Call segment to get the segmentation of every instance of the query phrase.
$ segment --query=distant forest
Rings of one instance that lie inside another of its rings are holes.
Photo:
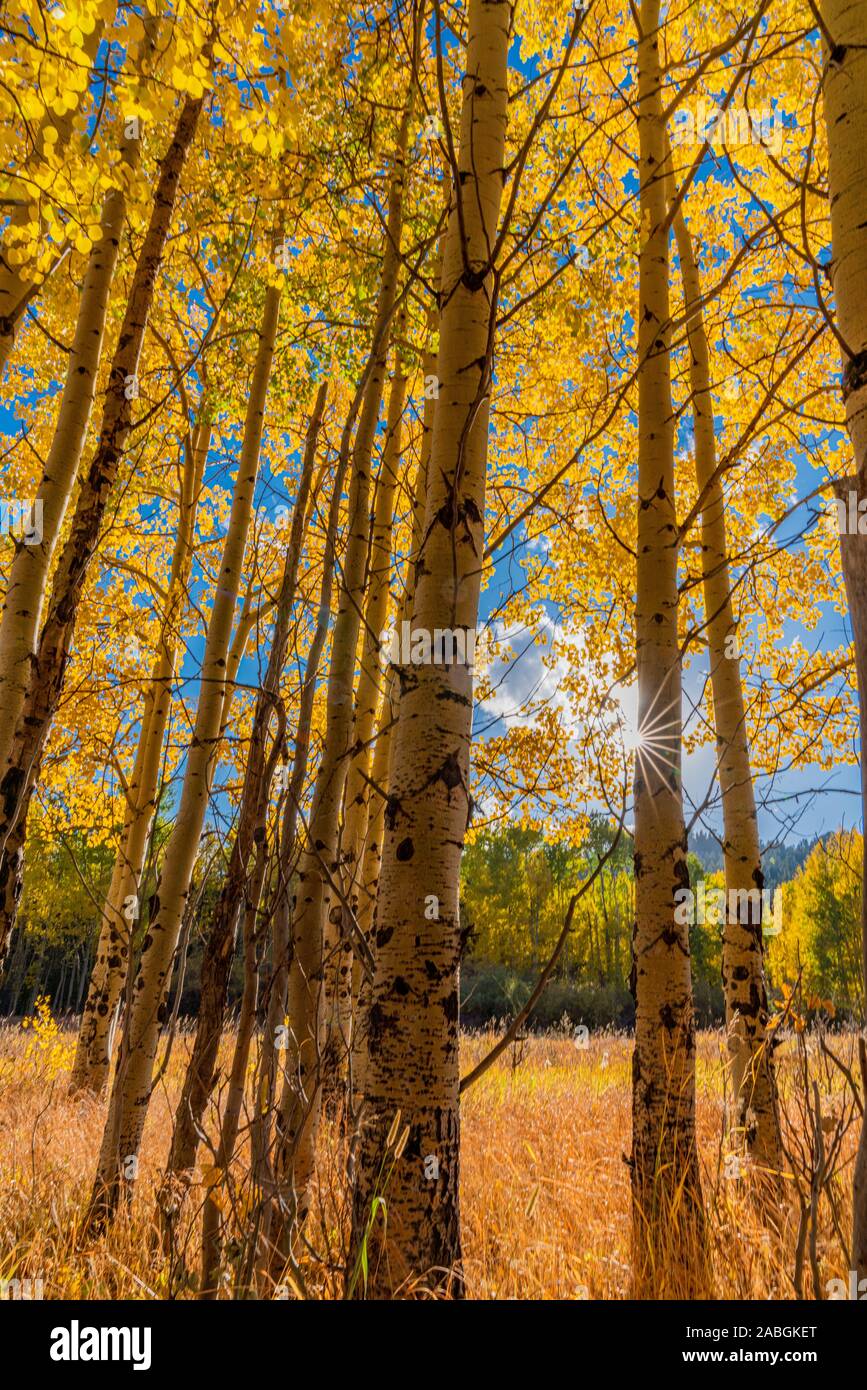
[[[766,887],[772,890],[793,878],[806,861],[814,846],[820,842],[820,837],[805,838],[794,844],[781,844],[776,842],[762,846],[762,869]],[[689,850],[699,859],[706,873],[723,872],[723,855],[721,840],[708,831],[697,831],[689,835]]]
[[[513,826],[478,835],[466,849],[462,871],[461,915],[464,944],[461,996],[463,1024],[472,1027],[512,1019],[528,998],[556,943],[570,896],[612,847],[613,829],[605,817],[592,816],[587,834],[578,845],[546,838],[538,829]],[[18,929],[0,994],[0,1013],[15,1015],[30,1014],[38,994],[47,994],[56,1013],[77,1013],[81,1009],[98,937],[99,909],[112,870],[111,852],[72,835],[52,844],[34,843]],[[816,964],[810,980],[820,995],[832,995],[843,1010],[857,998],[859,886],[845,865],[842,882],[831,870],[841,842],[849,846],[860,864],[860,837],[830,836],[763,848],[764,885],[772,892],[785,884],[785,941],[769,948],[769,978],[773,987],[797,971],[797,947]],[[632,1027],[633,1003],[628,986],[634,893],[631,837],[625,831],[596,882],[577,908],[571,932],[551,978],[529,1021],[534,1028],[574,1025]],[[170,1008],[181,1018],[198,1010],[202,951],[208,920],[224,881],[224,864],[212,860],[193,893],[187,947],[175,967]],[[698,1020],[706,1025],[722,1021],[725,1009],[720,979],[721,931],[712,924],[695,924],[690,933]],[[703,830],[690,837],[690,883],[722,886],[722,849],[716,836]],[[238,941],[230,984],[232,1003],[239,1002],[243,980],[243,943]],[[146,924],[154,878],[152,866],[141,906]],[[167,831],[158,825],[157,845]],[[831,877],[823,893],[821,879]]]

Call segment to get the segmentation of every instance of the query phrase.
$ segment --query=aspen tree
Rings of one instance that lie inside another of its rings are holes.
[[[779,1172],[782,1158],[779,1118],[772,1047],[767,1028],[769,1015],[765,977],[761,913],[751,915],[751,903],[760,901],[763,884],[759,835],[737,640],[737,626],[732,603],[724,497],[717,461],[709,350],[704,323],[701,282],[692,237],[680,204],[673,220],[683,286],[694,432],[696,478],[702,505],[702,574],[719,776],[725,837],[724,852],[727,905],[722,956],[722,970],[734,1106],[734,1128],[741,1132],[754,1162],[765,1172]]]
[[[42,510],[41,536],[37,544],[21,544],[16,548],[0,616],[0,775],[6,769],[16,728],[26,694],[50,568],[79,465],[92,408],[112,284],[125,217],[126,202],[123,181],[139,164],[141,140],[127,137],[125,128],[120,145],[122,172],[104,200],[98,240],[89,255],[54,433],[36,499]],[[139,49],[138,68],[145,68],[153,52],[158,32],[158,20],[147,16],[145,37]],[[0,302],[4,278],[11,274],[0,258]]]
[[[388,401],[386,430],[380,467],[375,486],[375,500],[367,576],[360,672],[355,701],[353,751],[346,782],[344,824],[341,840],[342,856],[347,875],[347,883],[351,890],[365,837],[368,812],[371,747],[382,697],[383,675],[382,639],[389,607],[394,509],[402,442],[402,422],[407,380],[400,363],[396,361]]]
[[[360,937],[375,955],[374,913],[380,870],[387,797],[391,779],[392,737],[399,709],[400,681],[398,670],[388,665],[385,674],[385,686],[373,755],[367,801],[367,818],[360,865],[356,875],[356,920]],[[426,488],[437,391],[431,391],[425,396],[419,461],[414,482],[411,538],[404,587],[396,617],[396,631],[401,632],[403,623],[412,621],[416,563],[423,534]],[[367,1047],[366,1013],[370,1000],[369,982],[356,956],[353,961],[352,1100],[357,1109],[363,1094],[363,1073]],[[428,342],[422,360],[424,382],[436,382],[437,355]],[[434,304],[428,319],[428,334],[435,332],[439,310]],[[438,285],[441,272],[441,256],[436,256],[434,282]]]
[[[202,1265],[200,1297],[208,1301],[218,1294],[221,1257],[220,1233],[222,1204],[218,1190],[228,1191],[229,1173],[238,1135],[245,1091],[245,1082],[256,1016],[259,974],[258,969],[256,919],[267,863],[267,848],[263,840],[256,845],[256,863],[250,878],[243,925],[244,959],[244,985],[224,1111],[221,1117],[220,1136],[214,1169],[209,1178],[203,1212],[202,1235]]]
[[[352,1269],[357,1269],[363,1241],[370,1245],[368,1294],[386,1297],[413,1275],[453,1289],[460,1277],[459,1164],[459,877],[462,846],[471,811],[469,776],[473,674],[469,662],[447,659],[403,666],[375,921],[375,975],[367,1018],[368,1046],[364,1079],[366,1118],[360,1142],[354,1204]],[[426,496],[425,527],[417,571],[413,629],[430,639],[436,629],[475,634],[483,558],[487,439],[497,293],[491,249],[495,245],[504,177],[511,5],[500,0],[471,0],[457,162],[443,256],[437,398]],[[388,1216],[384,1226],[376,1222],[376,1197],[386,1197]],[[404,1124],[407,1128],[394,1149],[388,1142]],[[384,1194],[378,1185],[385,1169],[390,1172]]]
[[[44,748],[62,692],[75,628],[79,602],[97,545],[106,506],[113,489],[131,425],[133,393],[129,384],[135,381],[147,323],[183,167],[194,138],[204,98],[186,98],[170,144],[163,159],[148,227],[135,267],[132,285],[111,365],[98,443],[87,474],[83,477],[71,526],[54,578],[48,612],[31,665],[28,686],[6,764],[0,775],[0,957],[13,924],[20,883],[27,810]]]
[[[284,737],[276,736],[268,749],[269,728],[280,705],[280,684],[286,661],[301,556],[312,489],[317,442],[324,412],[327,383],[319,388],[307,433],[302,468],[287,546],[268,663],[254,713],[236,833],[225,878],[211,920],[202,963],[200,1001],[195,1038],[176,1111],[163,1198],[168,1199],[174,1175],[186,1181],[194,1165],[202,1117],[214,1085],[218,1047],[224,1026],[228,999],[228,985],[238,918],[249,895],[249,863],[256,847],[264,842],[266,817],[273,775]],[[168,1200],[163,1201],[164,1211],[169,1212]]]
[[[305,663],[291,773],[281,819],[279,843],[275,857],[275,884],[272,908],[272,976],[265,1035],[262,1042],[256,1094],[257,1102],[252,1131],[253,1174],[261,1206],[261,1246],[258,1264],[259,1278],[264,1280],[271,1255],[276,1256],[291,1221],[291,1164],[287,1175],[281,1115],[292,1111],[292,1074],[284,1068],[284,1094],[277,1117],[277,1142],[272,1144],[272,1114],[277,1087],[278,1053],[288,1050],[277,1042],[286,1032],[289,969],[292,950],[291,919],[293,906],[292,879],[298,861],[297,824],[307,773],[316,687],[329,629],[343,486],[349,459],[347,449],[341,449],[335,472],[325,533],[316,623]],[[355,404],[349,417],[355,420]]]
[[[340,950],[342,914],[336,901],[339,884],[338,831],[352,737],[354,678],[369,536],[370,467],[385,378],[391,324],[396,303],[404,204],[407,152],[418,61],[420,15],[416,13],[412,70],[393,157],[382,262],[371,349],[351,457],[346,547],[333,635],[326,698],[326,732],[304,843],[299,861],[297,902],[292,928],[292,955],[288,985],[288,1009],[291,1027],[281,1107],[281,1168],[298,1200],[298,1220],[303,1220],[313,1164],[321,1101],[321,1062],[324,1015],[324,962]]]
[[[375,491],[374,513],[367,569],[366,599],[361,640],[361,657],[353,724],[353,750],[346,778],[344,820],[340,842],[340,854],[345,876],[344,894],[351,911],[356,912],[358,902],[357,879],[367,833],[373,743],[379,712],[384,678],[381,645],[389,604],[393,521],[401,447],[401,427],[406,391],[406,377],[396,354],[395,367],[389,394],[385,437]],[[346,938],[329,963],[330,1059],[338,1078],[346,1063],[351,1047],[353,954],[350,941]]]
[[[166,605],[161,620],[158,647],[144,703],[135,764],[127,791],[125,819],[103,911],[94,965],[81,1021],[69,1091],[100,1095],[106,1085],[110,1063],[109,1038],[126,979],[135,924],[139,916],[141,875],[158,798],[163,742],[168,721],[179,642],[179,628],[192,562],[196,512],[211,435],[208,404],[203,403],[195,428],[186,444],[178,523],[171,564]]]
[[[276,338],[281,292],[277,286],[267,287],[228,527],[207,633],[194,728],[187,754],[179,804],[150,911],[148,930],[143,945],[121,1045],[91,1203],[91,1217],[97,1221],[114,1212],[124,1183],[131,1192],[151,1086],[153,1068],[177,944],[208,803],[225,704],[228,652],[234,610],[238,597],[260,459],[265,409]]]
[[[867,498],[867,227],[864,214],[867,177],[864,154],[867,144],[867,8],[856,0],[822,0],[821,11],[826,49],[823,90],[829,164],[829,194],[833,252],[832,275],[836,304],[836,318],[842,353],[842,391],[848,430],[854,455],[854,471],[834,484],[843,502],[852,488],[859,499]],[[867,809],[867,665],[867,540],[862,534],[847,532],[840,535],[840,551],[853,631],[860,714],[862,801]],[[867,1278],[867,1110],[864,1112],[854,1174],[852,1264],[859,1278]],[[867,855],[861,907],[863,998],[867,1009]],[[859,1041],[863,1090],[867,1096],[867,1051],[862,1037]]]
[[[670,381],[669,240],[666,224],[666,138],[661,90],[659,0],[642,0],[638,22],[638,109],[640,200],[638,339],[638,481],[636,643],[638,726],[634,789],[636,914],[631,982],[636,1005],[632,1114],[633,1130],[631,1163],[635,1244],[635,1276],[640,1287],[652,1268],[662,1281],[682,1262],[673,1251],[686,1252],[701,1199],[695,1136],[695,1035],[688,926],[677,921],[675,893],[689,886],[681,778],[681,670],[678,631],[678,533],[675,513],[673,418]]]

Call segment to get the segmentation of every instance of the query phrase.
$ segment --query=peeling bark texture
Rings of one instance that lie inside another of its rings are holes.
[[[235,944],[237,923],[251,901],[250,864],[254,849],[265,844],[267,814],[273,775],[284,741],[282,726],[268,748],[269,731],[279,704],[279,691],[287,654],[319,432],[324,411],[327,383],[319,389],[306,437],[305,451],[284,563],[271,648],[262,687],[255,706],[236,833],[225,879],[213,912],[204,951],[201,973],[201,995],[195,1038],[174,1119],[174,1127],[160,1203],[164,1216],[177,1214],[177,1199],[190,1179],[198,1147],[198,1132],[216,1080],[217,1055],[228,1009],[228,985]]]
[[[723,489],[718,475],[709,353],[701,304],[701,283],[691,235],[681,206],[673,219],[683,284],[690,365],[697,486],[702,496],[702,571],[719,778],[724,824],[724,854],[727,907],[722,956],[722,970],[734,1106],[732,1128],[739,1134],[760,1174],[777,1174],[781,1171],[782,1151],[772,1043],[767,1030],[769,1016],[765,975],[761,911],[751,912],[750,903],[761,903],[762,877],[760,845],[739,658],[736,650],[737,625],[732,602]]]
[[[862,369],[867,356],[867,168],[863,154],[867,148],[867,9],[861,0],[822,0],[821,11],[834,51],[827,53],[823,81],[824,106],[828,141],[830,207],[833,251],[832,270],[838,329],[845,345],[842,356],[843,396],[854,457],[852,475],[837,482],[838,495],[844,499],[852,487],[860,500],[867,497],[867,376]],[[859,694],[861,749],[862,806],[867,808],[867,762],[863,753],[867,744],[867,538],[859,534],[843,534],[840,539],[842,565],[852,623]],[[852,1265],[859,1278],[867,1278],[867,1094],[854,1175]],[[862,972],[865,1006],[867,1010],[867,857],[862,894]]]
[[[160,877],[150,905],[149,921],[128,1009],[91,1202],[91,1220],[97,1223],[114,1212],[122,1191],[130,1195],[149,1100],[154,1064],[178,940],[209,799],[216,754],[223,725],[227,674],[227,658],[259,468],[265,409],[279,317],[280,289],[269,285],[266,295],[227,533],[207,632],[194,729],[187,753],[179,805],[165,852]]]
[[[73,639],[79,602],[98,541],[106,505],[113,489],[131,425],[132,403],[125,390],[127,378],[136,374],[156,280],[171,222],[181,173],[196,130],[203,99],[185,101],[169,148],[163,159],[149,225],[141,248],[110,371],[98,443],[89,470],[82,480],[74,517],[57,566],[48,612],[31,665],[28,685],[5,768],[0,769],[0,894],[6,894],[11,876],[21,876],[21,855],[7,855],[7,838],[19,820],[25,821],[27,804],[39,770],[42,754],[60,698]],[[0,956],[14,921],[0,922]]]
[[[125,819],[102,916],[99,939],[78,1036],[69,1089],[71,1094],[101,1095],[107,1083],[110,1064],[109,1040],[127,977],[134,925],[139,912],[141,879],[158,798],[163,741],[168,720],[179,641],[180,622],[191,568],[196,511],[211,435],[207,406],[203,406],[186,452],[181,491],[178,528],[173,551],[166,604],[161,621],[159,643],[145,699],[133,773],[127,789]],[[135,914],[126,906],[133,897]]]
[[[701,1209],[700,1181],[695,1141],[695,1037],[688,926],[677,923],[675,891],[689,886],[681,779],[681,671],[677,625],[677,531],[675,511],[669,328],[669,241],[666,229],[666,148],[659,53],[659,0],[641,0],[638,54],[638,107],[641,228],[638,319],[638,493],[636,643],[639,724],[634,789],[636,919],[633,936],[632,986],[636,1004],[635,1045],[633,1056],[633,1137],[631,1161],[636,1283],[640,1288],[651,1279],[655,1297],[669,1294],[668,1276],[687,1278]]]
[[[421,1284],[459,1297],[462,1291],[459,1204],[459,876],[463,841],[470,816],[469,763],[472,716],[472,668],[455,660],[405,669],[396,731],[375,920],[376,971],[367,1018],[368,1050],[364,1079],[365,1113],[358,1151],[350,1271],[359,1272],[362,1249],[367,1249],[369,1277],[355,1279],[355,1296],[391,1297],[400,1286],[409,1293]],[[437,403],[426,494],[425,519],[414,604],[414,629],[475,631],[483,557],[487,439],[497,280],[490,259],[500,213],[508,104],[507,67],[511,22],[511,4],[471,0],[458,155],[443,257]],[[406,1142],[389,1150],[388,1137],[398,1111]],[[387,1223],[375,1215],[375,1199],[387,1200]]]

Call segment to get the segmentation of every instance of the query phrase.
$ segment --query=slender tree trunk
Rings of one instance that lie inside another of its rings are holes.
[[[0,777],[0,908],[12,900],[12,914],[0,918],[0,955],[13,923],[17,895],[9,886],[20,881],[27,810],[47,738],[61,696],[82,591],[99,538],[104,511],[113,488],[131,424],[131,399],[128,394],[128,381],[135,377],[160,265],[172,217],[181,173],[195,134],[203,99],[187,99],[162,165],[149,224],[133,276],[133,282],[111,367],[98,444],[87,475],[83,478],[70,532],[58,563],[48,613],[31,666],[28,686],[6,765]]]
[[[14,734],[25,698],[49,571],[80,461],[93,402],[111,289],[124,222],[126,202],[121,186],[110,189],[103,206],[100,240],[94,245],[89,256],[55,429],[36,500],[42,506],[42,530],[39,544],[19,544],[13,560],[0,619],[0,774],[7,766]],[[134,169],[139,162],[140,139],[122,141],[122,161],[126,169]]]
[[[275,1015],[269,1010],[269,1035],[263,1046],[258,1092],[259,1100],[253,1138],[257,1190],[263,1206],[261,1236],[260,1278],[265,1279],[265,1268],[285,1245],[284,1233],[292,1222],[292,1171],[284,1156],[288,1153],[281,1115],[292,1112],[291,1073],[283,1068],[284,1093],[277,1117],[275,1141],[272,1146],[272,1109],[276,1093],[278,1052],[290,1050],[277,1042],[284,1037],[283,1021],[288,1011],[288,980],[292,954],[291,919],[293,908],[292,882],[297,859],[297,822],[307,774],[313,712],[318,676],[329,628],[343,486],[349,453],[342,450],[336,467],[324,544],[317,620],[305,665],[291,778],[283,809],[272,914],[277,970],[273,987],[280,992],[274,1004]]]
[[[717,463],[709,348],[704,326],[700,277],[691,235],[681,207],[673,219],[683,282],[689,352],[697,483],[702,502],[702,560],[704,600],[725,838],[724,850],[727,905],[722,964],[734,1104],[733,1128],[741,1132],[754,1162],[766,1173],[779,1173],[783,1159],[772,1048],[767,1029],[769,1016],[763,950],[761,897],[764,881],[737,640],[737,625],[732,604],[724,498]]]
[[[208,803],[225,702],[228,651],[234,609],[237,601],[259,467],[265,408],[279,316],[280,290],[270,285],[266,297],[227,534],[207,633],[194,731],[187,754],[180,802],[153,899],[116,1071],[91,1204],[91,1217],[98,1222],[115,1210],[122,1188],[130,1194],[149,1098],[160,1028],[165,1018],[165,1000]]]
[[[853,473],[837,482],[836,488],[846,514],[849,491],[854,490],[860,502],[867,497],[867,224],[864,211],[867,198],[867,167],[863,156],[867,145],[867,8],[856,0],[822,0],[821,11],[829,42],[823,81],[829,162],[829,187],[833,253],[832,270],[838,331],[842,340],[842,391],[854,459]],[[861,749],[862,805],[867,806],[867,537],[849,532],[840,535],[841,558],[852,624],[859,695]],[[854,1173],[852,1265],[859,1278],[867,1278],[867,1107],[866,1103]],[[861,904],[863,1008],[867,1011],[867,858],[865,854]],[[863,1089],[867,1103],[867,1055],[860,1040]]]
[[[471,0],[458,158],[443,259],[437,401],[426,497],[425,526],[414,601],[413,644],[419,660],[400,668],[401,691],[376,910],[376,968],[368,1020],[368,1051],[364,1081],[366,1116],[359,1148],[353,1215],[353,1293],[365,1292],[360,1263],[363,1247],[368,1249],[368,1295],[389,1297],[404,1281],[417,1279],[460,1295],[461,1255],[459,1208],[459,881],[462,846],[471,811],[469,772],[472,713],[472,664],[456,648],[437,656],[430,648],[436,629],[475,639],[483,561],[487,438],[497,292],[490,251],[496,240],[504,173],[511,5]],[[405,1130],[396,1147],[388,1141],[398,1113]],[[376,1217],[375,1198],[386,1197],[387,1222]]]
[[[292,955],[288,986],[288,1008],[291,1026],[281,1107],[281,1171],[294,1192],[298,1222],[304,1221],[320,1113],[324,1006],[324,968],[341,949],[343,915],[335,889],[339,887],[338,830],[352,737],[354,678],[369,535],[370,466],[385,377],[390,328],[396,300],[403,215],[406,155],[413,102],[413,72],[398,136],[391,180],[381,278],[373,329],[373,340],[352,454],[348,507],[348,535],[332,644],[326,700],[326,731],[304,846],[299,860],[297,905],[292,930]]]
[[[356,877],[356,919],[360,935],[375,959],[374,913],[380,872],[387,797],[391,783],[391,763],[394,745],[392,736],[399,712],[400,694],[400,673],[389,665],[386,669],[384,694],[368,787],[367,820],[360,867]],[[396,632],[401,633],[403,623],[412,621],[417,560],[422,542],[427,481],[437,394],[432,389],[425,397],[420,454],[413,490],[413,509],[410,548],[403,592],[396,619]],[[352,1104],[357,1109],[363,1098],[363,1079],[367,1047],[367,1014],[370,1004],[370,983],[356,955],[353,963]],[[426,383],[436,382],[437,355],[428,341],[422,360],[422,375]],[[439,319],[438,305],[434,304],[428,318],[428,334],[433,335],[437,330]],[[433,283],[438,286],[442,271],[442,255],[435,257]]]
[[[354,895],[358,868],[367,828],[372,744],[384,691],[382,640],[389,608],[394,510],[402,443],[402,420],[406,391],[406,377],[397,360],[389,396],[386,432],[379,473],[376,481],[374,515],[367,574],[360,675],[355,698],[353,752],[346,780],[344,822],[341,845],[348,895]]]
[[[367,569],[366,599],[361,640],[362,651],[353,722],[353,750],[347,774],[344,796],[344,820],[340,842],[340,857],[344,874],[344,894],[350,910],[355,914],[358,906],[358,878],[368,826],[373,743],[384,682],[381,642],[389,607],[393,517],[401,450],[401,423],[406,391],[406,379],[396,355],[387,411],[387,426],[375,491],[374,515]],[[352,938],[346,933],[329,964],[329,986],[327,993],[330,1016],[325,1048],[325,1069],[337,1083],[345,1079],[351,1046],[353,961]]]
[[[635,1047],[633,1057],[633,1135],[631,1163],[634,1224],[634,1276],[640,1290],[654,1271],[656,1296],[666,1296],[671,1278],[689,1279],[701,1194],[695,1139],[695,1037],[688,924],[678,922],[675,893],[689,886],[681,778],[681,667],[678,633],[678,537],[675,511],[673,425],[670,376],[669,239],[666,227],[666,143],[661,90],[659,0],[641,0],[638,54],[638,108],[641,230],[638,321],[638,495],[636,639],[638,690],[638,734],[634,790],[636,918],[633,939],[632,989],[636,1002]]]
[[[228,1002],[228,987],[238,918],[249,890],[248,877],[251,856],[256,845],[264,843],[268,805],[273,774],[283,742],[282,734],[274,740],[270,753],[267,746],[269,731],[279,700],[279,688],[285,665],[315,464],[317,441],[324,411],[327,383],[319,389],[307,434],[302,470],[285,559],[272,643],[262,689],[257,699],[236,833],[227,872],[213,915],[202,962],[200,1004],[194,1043],[175,1116],[171,1146],[161,1198],[163,1213],[177,1214],[178,1182],[185,1188],[195,1161],[202,1118],[216,1079],[216,1060]]]
[[[215,1187],[220,1184],[228,1199],[230,1192],[230,1170],[238,1135],[245,1091],[245,1082],[256,1016],[258,994],[257,911],[267,864],[267,853],[264,842],[259,842],[256,852],[256,865],[251,877],[249,895],[244,914],[244,987],[224,1113],[222,1117],[214,1183],[209,1189],[203,1209],[201,1299],[214,1299],[219,1291],[221,1256],[221,1209],[214,1197]]]
[[[139,916],[140,888],[147,846],[157,806],[164,736],[170,709],[182,614],[191,568],[197,506],[211,435],[211,422],[205,413],[201,413],[185,452],[178,525],[173,552],[166,605],[162,618],[158,648],[143,709],[136,759],[126,798],[125,819],[102,916],[99,939],[70,1080],[70,1093],[101,1094],[106,1084],[111,1061],[108,1040],[126,980],[135,923]]]

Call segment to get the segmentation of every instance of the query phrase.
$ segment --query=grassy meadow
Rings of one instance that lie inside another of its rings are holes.
[[[596,1033],[584,1041],[554,1030],[515,1043],[462,1097],[462,1226],[467,1296],[478,1299],[623,1299],[631,1296],[629,1179],[631,1038],[619,1033]],[[211,1111],[194,1184],[169,1252],[161,1248],[154,1200],[170,1138],[173,1113],[193,1035],[180,1029],[151,1103],[132,1206],[104,1234],[83,1239],[82,1227],[105,1117],[105,1103],[68,1099],[65,1089],[76,1036],[43,1012],[33,1028],[7,1023],[0,1032],[0,1279],[41,1280],[44,1298],[138,1299],[194,1297],[202,1199],[212,1183],[209,1149],[219,1128],[216,1110]],[[853,1034],[792,1033],[776,1048],[788,1167],[770,1214],[756,1196],[762,1181],[729,1152],[723,1139],[725,1033],[707,1030],[698,1036],[697,1127],[707,1213],[708,1297],[778,1299],[825,1296],[828,1280],[847,1277],[856,1112],[847,1075],[856,1066]],[[348,1231],[346,1166],[352,1162],[352,1139],[333,1115],[323,1126],[313,1208],[298,1263],[264,1297],[342,1298]],[[248,1297],[244,1273],[252,1219],[249,1192],[230,1183],[216,1193],[227,1222],[223,1297]],[[493,1031],[465,1036],[462,1069],[468,1071],[497,1041]],[[248,1166],[240,1150],[235,1170],[240,1184]]]

